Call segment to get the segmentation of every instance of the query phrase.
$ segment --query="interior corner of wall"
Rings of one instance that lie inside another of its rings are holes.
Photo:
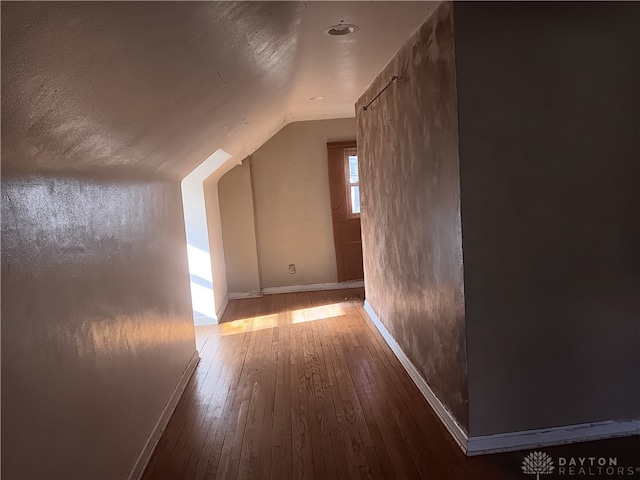
[[[222,229],[220,213],[219,196],[218,183],[219,179],[211,182],[211,187],[205,192],[206,210],[207,225],[209,234],[209,244],[211,255],[211,265],[213,280],[214,294],[214,298],[216,310],[221,307],[228,292],[227,284],[224,249],[222,234]]]

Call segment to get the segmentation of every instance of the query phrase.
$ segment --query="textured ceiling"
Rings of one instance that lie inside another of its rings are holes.
[[[2,2],[2,172],[79,172],[111,167],[182,177],[219,148],[233,155],[231,162],[236,163],[259,147],[288,122],[354,116],[354,102],[407,39],[433,11],[436,3],[422,2]],[[327,36],[323,30],[342,21],[360,26],[355,34],[342,37]],[[323,95],[325,100],[312,102],[309,97]]]

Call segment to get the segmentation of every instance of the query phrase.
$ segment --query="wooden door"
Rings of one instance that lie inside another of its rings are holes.
[[[359,182],[356,141],[328,143],[328,166],[334,238],[338,276],[338,282],[360,280],[364,279],[360,216]]]

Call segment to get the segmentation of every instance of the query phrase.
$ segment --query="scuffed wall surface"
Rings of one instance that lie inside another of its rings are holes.
[[[179,184],[173,183],[125,180],[27,176],[11,178],[3,177],[2,186],[2,477],[8,479],[125,479],[195,350]]]
[[[611,420],[640,419],[640,293],[639,104],[639,5],[634,3],[468,3],[455,3],[464,262],[467,325],[470,434],[478,435]]]
[[[367,300],[408,357],[444,404],[465,428],[467,424],[467,401],[463,277],[461,239],[456,86],[453,21],[450,4],[443,4],[397,54],[357,103],[356,108],[363,205],[362,226],[366,295]],[[393,85],[377,99],[369,111],[361,110],[387,83],[393,75],[401,75],[402,83]]]

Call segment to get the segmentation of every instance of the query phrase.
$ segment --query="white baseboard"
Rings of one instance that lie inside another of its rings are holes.
[[[364,287],[364,281],[353,281],[351,282],[340,282],[300,285],[291,286],[273,287],[263,288],[261,292],[265,295],[285,293],[291,293],[307,291],[316,291],[329,290],[353,288],[360,288]]]
[[[467,444],[467,455],[475,455],[504,452],[542,447],[625,436],[640,435],[640,420],[632,421],[607,421],[523,431],[505,433],[483,436],[470,436]]]
[[[216,323],[219,323],[228,305],[230,299],[228,294],[227,294],[224,299],[219,309],[217,310],[216,315]]]
[[[230,299],[231,299],[229,295],[226,295],[221,305],[217,311],[215,317],[205,316],[207,315],[201,315],[194,318],[194,324],[197,326],[209,325],[213,325],[218,324],[228,305]]]
[[[419,373],[381,321],[369,303],[365,300],[364,308],[369,317],[383,337],[422,394],[425,398],[454,439],[460,448],[466,453],[468,437],[466,432],[453,416],[437,397],[426,381]]]
[[[263,293],[260,291],[253,291],[251,292],[232,292],[228,293],[227,298],[230,300],[240,299],[251,298],[258,298],[263,296]]]
[[[381,322],[369,303],[365,301],[364,308],[371,320],[406,370],[416,385],[462,450],[469,456],[521,450],[560,445],[570,443],[636,435],[640,435],[640,420],[626,421],[607,421],[592,423],[504,433],[482,436],[468,436],[452,415],[440,401],[426,382],[420,375],[392,336]]]
[[[147,465],[183,393],[200,360],[198,351],[195,351],[163,410],[135,464],[128,477],[128,480],[139,480],[142,476]]]

